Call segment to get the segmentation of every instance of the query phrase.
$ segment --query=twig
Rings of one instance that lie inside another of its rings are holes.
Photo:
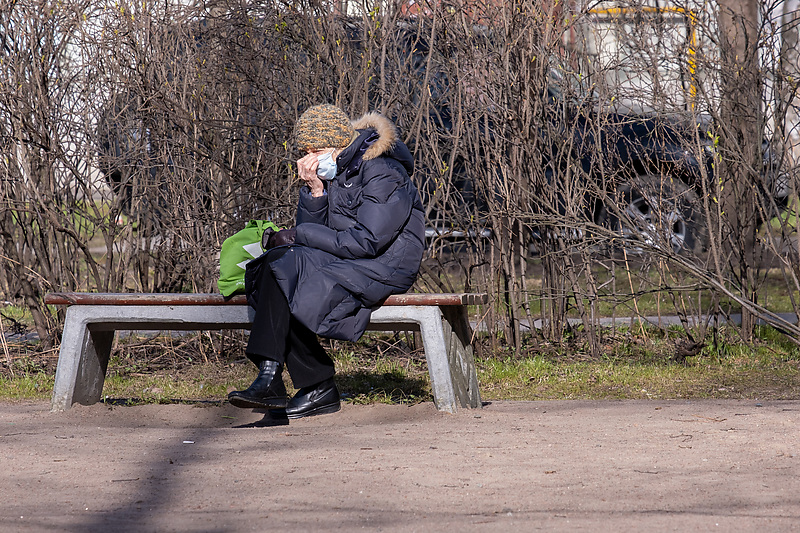
[[[624,246],[623,249],[623,254],[625,266],[626,271],[631,292],[632,294],[634,291],[634,289],[630,272],[630,268],[628,259],[627,250]],[[638,303],[636,299],[634,299],[633,302],[635,310],[637,316],[642,316],[638,308]],[[640,330],[643,336],[645,335],[644,326],[640,320],[639,322]]]
[[[14,377],[14,371],[6,338],[2,320],[2,318],[0,315],[0,344],[2,344],[3,349],[7,364],[12,377]]]

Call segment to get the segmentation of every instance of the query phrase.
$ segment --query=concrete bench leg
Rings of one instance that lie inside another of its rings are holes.
[[[51,411],[62,411],[70,408],[73,403],[89,405],[100,401],[115,331],[102,331],[92,327],[89,321],[90,315],[85,307],[73,306],[67,309],[66,318],[59,355],[51,406]]]
[[[479,391],[472,341],[472,331],[469,321],[466,307],[441,306],[443,331],[447,348],[447,357],[456,397],[461,407],[478,408],[482,406]]]
[[[436,408],[453,414],[460,407],[478,409],[481,405],[467,319],[462,307],[463,313],[456,310],[447,310],[445,316],[438,307],[428,306],[399,306],[397,307],[382,307],[372,313],[371,323],[378,324],[387,329],[402,330],[410,324],[418,325],[422,337]]]

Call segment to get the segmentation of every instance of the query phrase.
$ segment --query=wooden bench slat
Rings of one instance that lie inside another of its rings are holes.
[[[94,293],[72,292],[47,293],[45,297],[45,303],[51,305],[169,305],[173,306],[192,305],[247,305],[245,296],[239,294],[226,300],[221,294],[211,293]],[[478,305],[488,303],[488,294],[462,293],[428,294],[416,293],[389,296],[383,304],[389,306],[432,305],[442,306],[461,305]]]

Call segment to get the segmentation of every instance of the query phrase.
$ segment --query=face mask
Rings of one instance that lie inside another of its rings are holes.
[[[332,156],[332,153],[326,153],[317,157],[319,164],[316,172],[319,178],[323,180],[330,181],[334,179],[337,173],[337,166],[335,161]]]

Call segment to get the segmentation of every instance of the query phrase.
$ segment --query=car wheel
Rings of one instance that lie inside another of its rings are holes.
[[[695,192],[679,179],[652,175],[642,175],[629,182],[621,185],[617,189],[618,211],[622,216],[612,216],[607,209],[601,209],[601,222],[610,225],[622,232],[624,236],[637,238],[652,246],[663,249],[670,249],[675,253],[701,253],[706,249],[708,237],[706,224],[702,212],[702,206]],[[643,248],[634,246],[631,250],[642,252]]]

